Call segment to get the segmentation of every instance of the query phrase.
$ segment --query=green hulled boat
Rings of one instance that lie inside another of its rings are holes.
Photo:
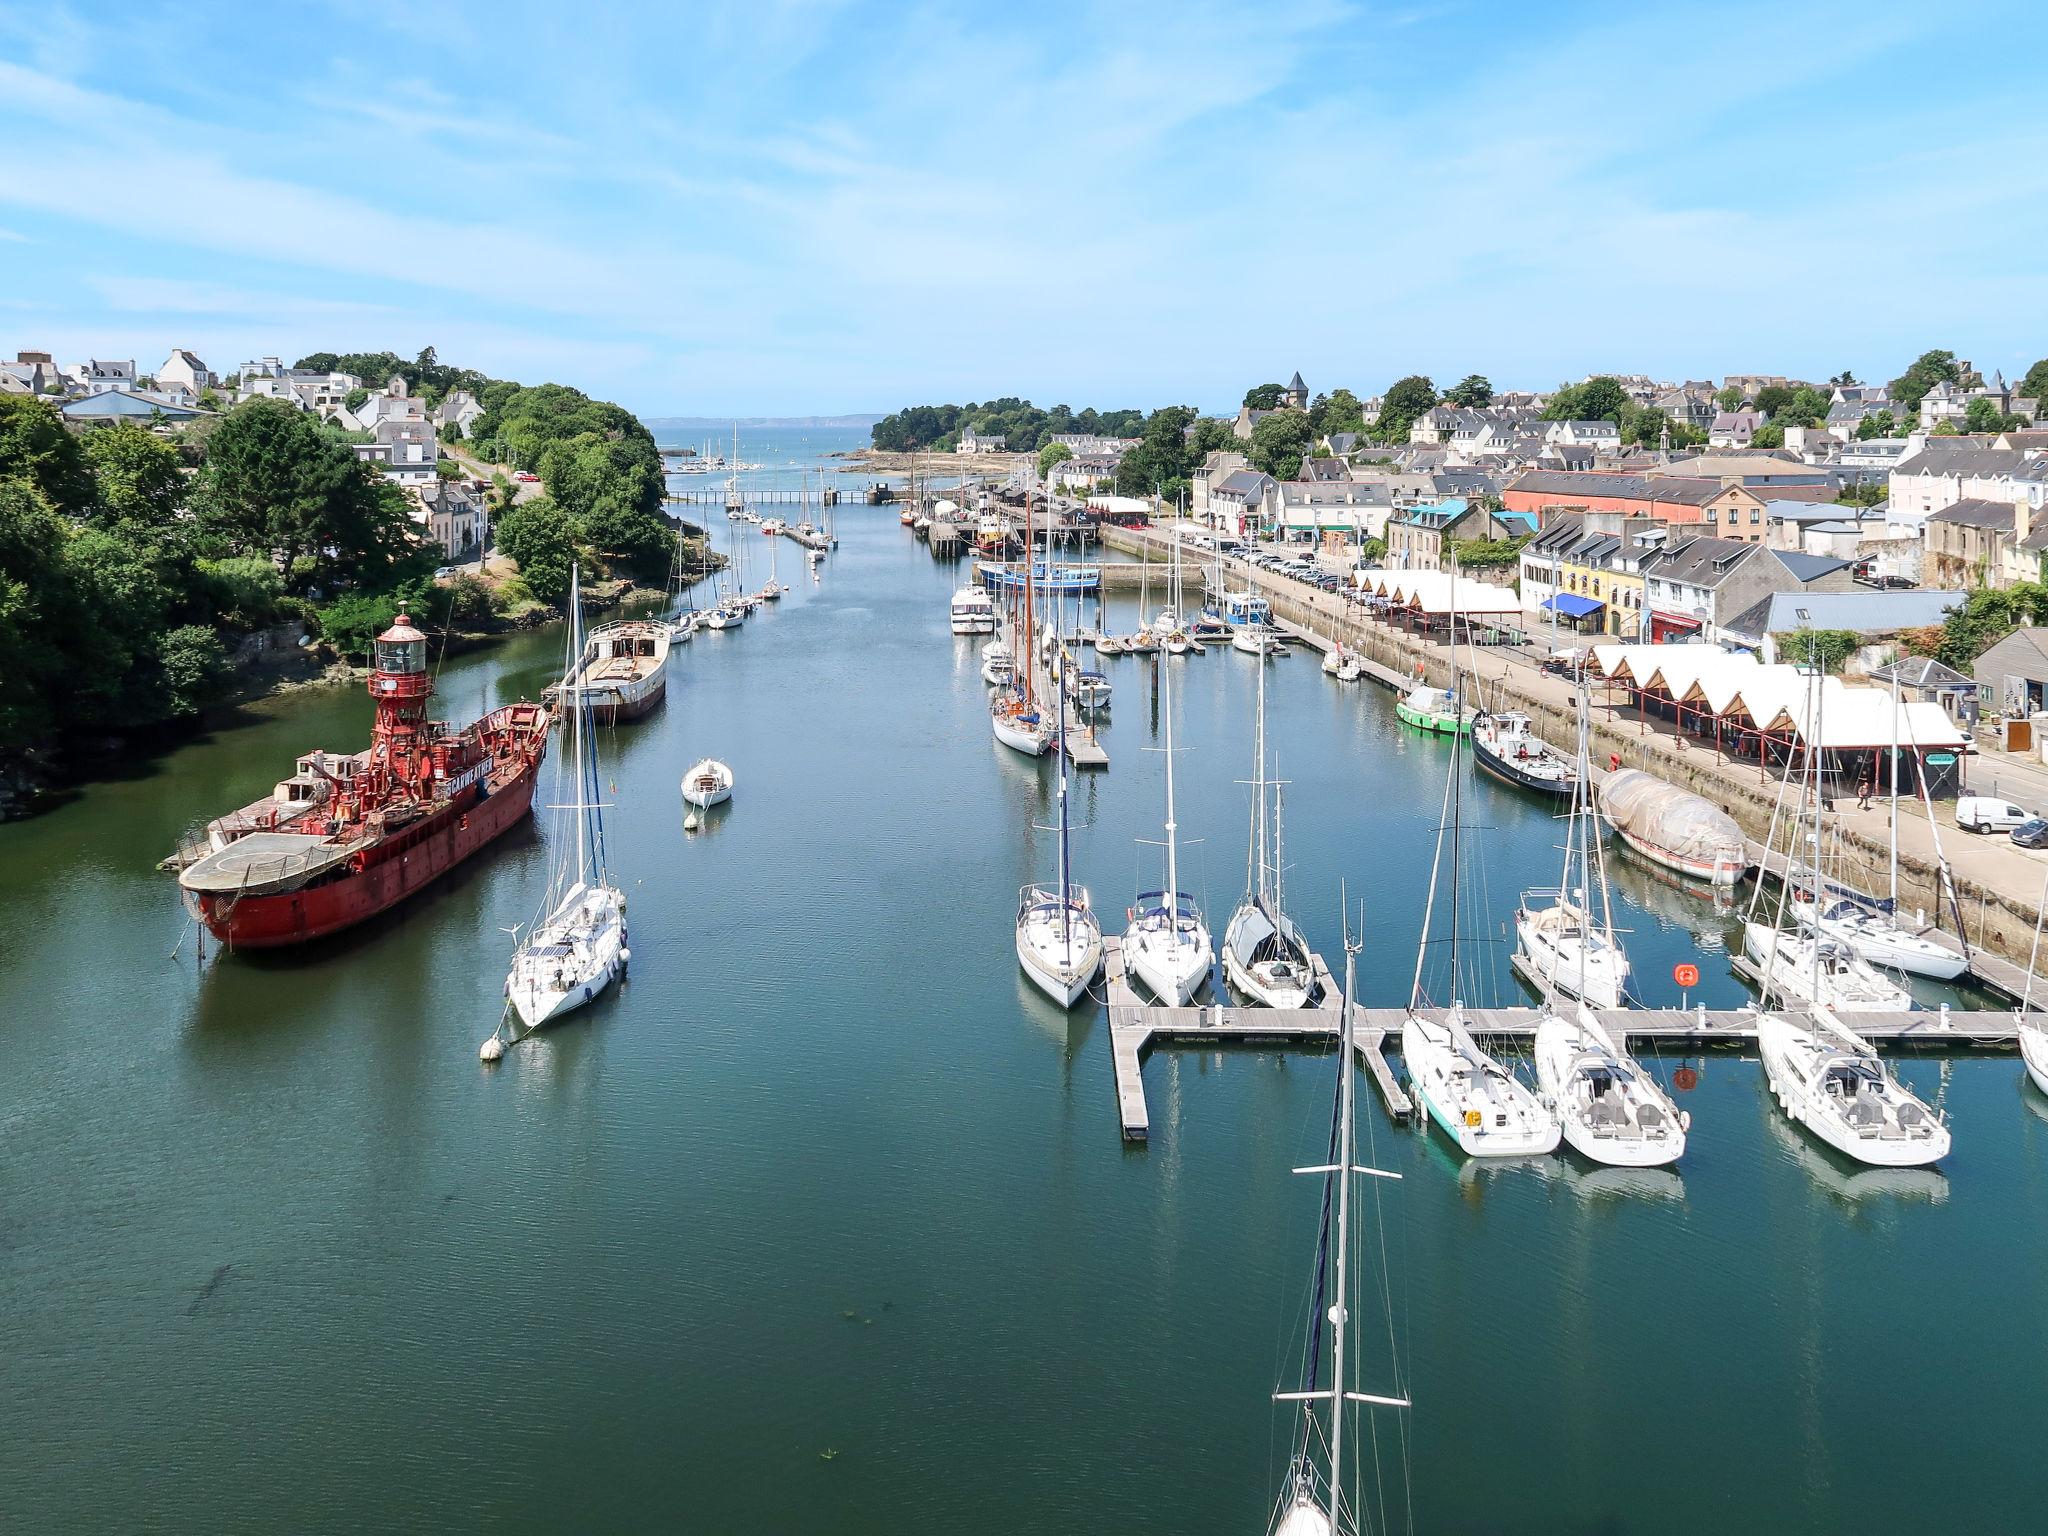
[[[1469,706],[1461,707],[1453,694],[1445,689],[1428,686],[1418,686],[1397,702],[1397,715],[1405,723],[1429,733],[1470,735],[1474,713]]]

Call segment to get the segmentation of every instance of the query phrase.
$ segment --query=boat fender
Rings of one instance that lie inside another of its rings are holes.
[[[620,952],[620,963],[622,971],[630,962],[631,956],[630,949],[622,948]]]
[[[1680,1110],[1678,1116],[1679,1127],[1682,1133],[1689,1133],[1692,1118],[1688,1110]]]
[[[466,833],[469,829],[469,819],[465,813],[459,817],[459,830]]]
[[[364,851],[359,850],[350,857],[349,864],[351,871],[357,874],[363,873],[367,866],[367,857]]]
[[[1483,1124],[1483,1114],[1477,1109],[1468,1109],[1464,1115],[1464,1122],[1467,1127],[1478,1128]]]

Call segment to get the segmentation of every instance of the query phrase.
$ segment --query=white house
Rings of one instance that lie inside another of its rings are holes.
[[[432,429],[421,413],[410,417],[396,416],[380,419],[375,428],[376,438],[372,443],[354,445],[357,457],[375,465],[386,478],[405,487],[430,488],[438,478],[439,446]]]
[[[1986,447],[1976,443],[1929,438],[1919,453],[1896,464],[1889,474],[1889,500],[1894,509],[1926,516],[1968,498],[2010,503],[2015,499],[2014,476],[2030,461],[2023,451]],[[2021,499],[2027,499],[2025,491],[2018,492]]]
[[[1748,447],[1756,430],[1764,424],[1765,417],[1757,411],[1740,410],[1718,412],[1710,425],[1708,438],[1710,446],[1723,447]]]
[[[1598,451],[1617,452],[1620,447],[1620,431],[1618,425],[1610,420],[1576,421],[1565,420],[1552,423],[1546,434],[1546,443],[1553,445],[1557,444],[1588,446]]]
[[[986,432],[970,427],[962,430],[956,442],[955,452],[962,455],[1003,451],[1007,440],[1001,435],[991,432]]]
[[[454,390],[447,394],[436,409],[433,418],[437,427],[453,424],[464,438],[468,438],[475,423],[484,413],[484,409],[467,390]]]
[[[182,385],[196,396],[218,383],[216,377],[190,349],[175,348],[155,374],[159,390],[167,390],[175,385]]]
[[[133,360],[93,360],[66,368],[67,381],[77,393],[96,394],[114,390],[133,392],[137,389],[136,365]]]

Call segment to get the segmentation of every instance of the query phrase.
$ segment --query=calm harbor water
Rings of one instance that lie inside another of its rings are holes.
[[[30,823],[0,827],[0,1319],[0,1525],[23,1530],[666,1529],[873,1532],[1260,1531],[1283,1470],[1287,1420],[1267,1396],[1292,1380],[1317,1196],[1289,1167],[1320,1160],[1334,1065],[1326,1054],[1160,1050],[1147,1065],[1154,1140],[1121,1146],[1101,1011],[1055,1012],[1017,973],[1010,938],[1017,887],[1050,874],[1050,774],[991,742],[973,642],[945,632],[956,569],[936,565],[886,509],[849,508],[818,584],[782,549],[792,595],[733,635],[706,634],[676,653],[664,708],[603,738],[615,866],[630,899],[634,968],[624,989],[486,1070],[474,1053],[497,1019],[511,926],[529,919],[545,879],[545,828],[536,822],[403,911],[303,956],[194,961],[171,880],[151,868],[185,826],[263,792],[304,748],[358,746],[371,710],[356,689],[283,700]],[[2035,1503],[2048,1273],[2048,1108],[2010,1059],[1910,1062],[1907,1078],[1953,1113],[1958,1148],[1942,1174],[1854,1172],[1785,1129],[1749,1060],[1703,1059],[1683,1174],[1645,1188],[1563,1161],[1479,1170],[1361,1100],[1368,1159],[1408,1175],[1384,1191],[1387,1261],[1411,1416],[1414,1528],[1443,1531],[1919,1531],[1962,1512],[2024,1519]],[[1289,658],[1269,670],[1271,724],[1287,788],[1288,899],[1320,948],[1337,961],[1340,881],[1367,906],[1361,999],[1398,1004],[1412,969],[1447,746],[1400,730],[1388,695]],[[1185,878],[1219,928],[1242,887],[1251,659],[1226,650],[1175,664]],[[1076,867],[1109,915],[1156,879],[1161,773],[1148,663],[1120,658],[1106,775],[1077,780]],[[1649,999],[1675,1002],[1670,966],[1699,960],[1709,1005],[1742,1001],[1724,954],[1736,920],[1621,865],[1618,894]],[[1555,881],[1557,826],[1529,800],[1474,777],[1465,803],[1485,853],[1477,928],[1498,930],[1522,886]],[[447,663],[440,711],[458,719],[545,685],[561,640],[551,631]],[[686,837],[676,779],[708,752],[736,767],[735,802]]]

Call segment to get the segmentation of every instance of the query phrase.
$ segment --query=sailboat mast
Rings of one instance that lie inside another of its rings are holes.
[[[1173,719],[1171,689],[1171,654],[1162,647],[1157,653],[1156,665],[1160,668],[1164,747],[1166,763],[1165,785],[1166,895],[1172,931],[1178,935],[1177,827],[1175,817],[1173,767]]]
[[[1356,949],[1348,931],[1348,910],[1345,925],[1346,968],[1342,1015],[1340,1023],[1339,1144],[1336,1165],[1337,1194],[1335,1226],[1334,1304],[1331,1309],[1333,1355],[1330,1428],[1329,1521],[1332,1533],[1340,1531],[1342,1433],[1345,1414],[1346,1325],[1348,1320],[1348,1213],[1354,1156],[1354,1120],[1353,993]]]
[[[1266,820],[1265,729],[1266,673],[1264,655],[1259,658],[1255,714],[1255,757],[1253,786],[1254,794],[1251,833],[1250,865],[1246,891],[1255,899],[1265,895],[1268,853]]]
[[[577,867],[577,884],[587,884],[588,816],[591,790],[589,772],[585,762],[585,724],[587,701],[584,680],[579,673],[573,697],[574,705],[569,726],[569,747],[573,751],[576,768],[575,786]],[[570,603],[571,649],[579,667],[582,659],[580,592],[580,567],[572,565]]]
[[[1899,711],[1900,707],[1898,669],[1899,661],[1895,659],[1892,669],[1891,709],[1892,737],[1889,761],[1890,819],[1889,892],[1893,908],[1893,923],[1897,923],[1898,889],[1898,780],[1900,751],[1899,730]]]
[[[1461,819],[1462,777],[1458,770],[1464,728],[1457,644],[1458,614],[1455,595],[1457,564],[1454,554],[1451,565],[1449,589],[1450,659],[1450,707],[1452,723],[1450,834],[1452,856],[1449,871],[1450,936],[1449,942],[1451,1000],[1454,1006],[1460,1001],[1458,958],[1459,932],[1459,832]]]

